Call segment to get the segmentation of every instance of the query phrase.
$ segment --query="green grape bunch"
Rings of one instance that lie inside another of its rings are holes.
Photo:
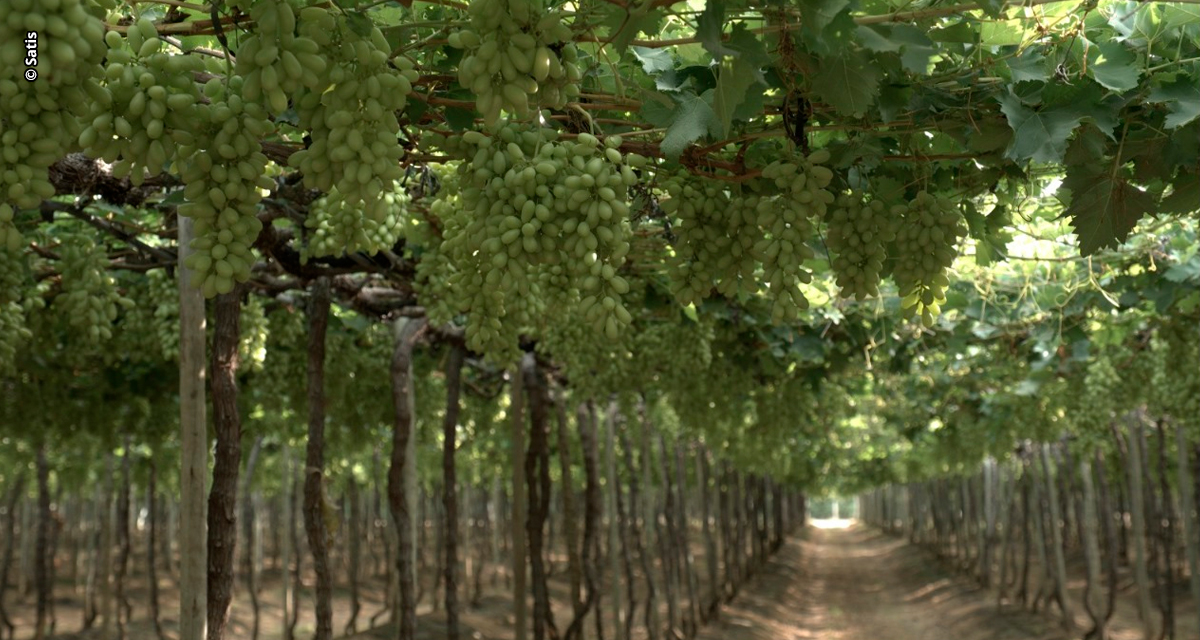
[[[0,250],[0,374],[12,372],[17,351],[21,345],[32,338],[32,334],[26,325],[26,310],[22,303],[27,283],[27,270],[22,256],[16,253]]]
[[[316,88],[326,69],[326,62],[320,54],[320,46],[313,38],[296,34],[297,14],[289,0],[239,0],[236,5],[249,14],[255,25],[255,31],[241,41],[237,51],[235,72],[244,78],[243,95],[246,100],[261,102],[272,115],[279,115],[288,109],[290,97],[302,87]]]
[[[104,36],[108,47],[105,85],[90,83],[84,86],[91,100],[89,113],[79,137],[79,144],[89,156],[112,163],[111,173],[119,179],[128,176],[133,186],[141,185],[146,178],[158,175],[177,160],[178,141],[189,142],[192,123],[188,119],[192,106],[201,98],[192,74],[202,70],[202,65],[196,57],[172,55],[163,50],[163,44],[152,21],[143,17],[130,27],[124,39],[114,30]]]
[[[198,129],[192,145],[181,146],[180,157],[189,159],[181,169],[186,203],[178,208],[180,214],[194,219],[194,237],[190,246],[195,251],[186,259],[185,266],[193,272],[196,283],[207,297],[231,292],[236,283],[248,281],[255,260],[251,248],[263,226],[256,214],[263,190],[270,190],[274,185],[265,175],[268,160],[261,150],[260,139],[274,130],[263,106],[243,99],[240,93],[242,79],[234,75],[227,86],[219,79],[209,80],[204,89],[209,102],[194,105],[191,115]]]
[[[967,234],[963,216],[948,198],[931,196],[927,191],[920,191],[906,208],[899,210],[900,223],[894,244],[896,260],[892,273],[902,299],[901,305],[904,315],[909,318],[919,315],[924,326],[931,327],[945,300],[945,292],[950,284],[946,273],[957,256],[958,240]]]
[[[119,305],[128,308],[133,306],[133,302],[119,293],[114,278],[108,273],[109,263],[104,247],[83,236],[69,238],[60,248],[59,253],[61,260],[61,290],[52,303],[70,325],[80,330],[83,338],[93,344],[98,344],[112,339],[112,324],[117,318]]]
[[[102,74],[101,63],[105,54],[104,23],[90,11],[92,5],[88,0],[6,0],[0,3],[0,85],[0,203],[6,202],[22,209],[33,209],[56,192],[48,176],[50,166],[60,158],[75,149],[82,127],[80,119],[87,114],[88,90]],[[19,63],[26,58],[25,42],[28,32],[38,32],[39,55],[35,81],[26,81],[24,66]]]
[[[305,186],[328,193],[335,188],[347,203],[362,207],[365,216],[378,221],[384,219],[391,204],[381,195],[392,190],[395,182],[403,179],[404,172],[399,163],[404,151],[398,139],[399,125],[395,112],[403,110],[417,75],[411,62],[405,58],[396,58],[394,67],[389,64],[390,48],[380,29],[372,26],[368,37],[359,36],[339,17],[320,7],[307,7],[300,12],[300,33],[318,44],[328,62],[323,71],[310,70],[319,80],[297,90],[294,100],[300,127],[310,132],[311,145],[289,157],[289,164],[302,172]]]
[[[633,318],[620,300],[631,286],[618,272],[629,251],[629,187],[637,182],[634,167],[644,165],[644,157],[619,152],[620,137],[611,136],[603,142],[589,134],[579,134],[575,140],[559,140],[556,131],[507,124],[491,136],[469,131],[447,145],[468,159],[458,167],[459,188],[454,195],[454,206],[444,211],[440,257],[453,267],[447,288],[457,293],[456,312],[472,314],[466,328],[469,347],[485,353],[515,348],[518,330],[529,320],[547,312],[547,306],[573,305],[594,329],[613,340]]]
[[[560,108],[570,99],[579,95],[579,82],[582,77],[570,28],[563,22],[561,13],[546,11],[539,0],[471,0],[469,10],[472,28],[453,32],[448,38],[450,46],[467,50],[458,68],[459,83],[476,95],[476,106],[488,126],[495,125],[503,110],[522,118],[529,117],[531,105]]]
[[[757,263],[750,252],[759,237],[752,226],[744,222],[743,215],[746,211],[739,200],[731,197],[721,183],[678,174],[669,178],[663,184],[664,197],[659,202],[661,209],[673,219],[672,229],[677,239],[668,269],[671,293],[683,305],[696,304],[708,297],[714,288],[723,295],[736,297],[757,287],[753,285]]]
[[[762,178],[779,191],[776,195],[752,200],[756,224],[763,234],[753,247],[753,255],[762,264],[764,280],[768,286],[772,303],[771,320],[776,324],[798,320],[800,312],[810,305],[798,285],[811,283],[812,273],[803,266],[804,261],[816,256],[808,243],[813,231],[813,221],[825,216],[828,206],[834,202],[834,196],[827,188],[833,177],[833,172],[822,164],[830,160],[830,153],[822,148],[805,157],[773,162],[763,169]]]
[[[386,208],[373,207],[373,213],[377,218],[367,216],[361,207],[344,199],[335,187],[330,193],[311,203],[305,225],[309,232],[306,245],[300,256],[303,263],[313,256],[341,256],[359,251],[371,254],[393,247],[407,228],[409,196],[399,181],[393,181],[391,188],[379,196]]]
[[[903,206],[890,207],[880,199],[866,201],[861,194],[841,194],[827,210],[825,220],[827,225],[826,242],[833,256],[830,262],[843,298],[854,298],[859,302],[879,295],[878,287],[887,256],[887,245],[895,240],[900,218],[903,212]]]

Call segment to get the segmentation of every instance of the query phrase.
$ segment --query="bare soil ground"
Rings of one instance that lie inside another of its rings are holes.
[[[700,640],[1059,640],[1081,638],[1088,625],[1079,602],[1082,590],[1080,579],[1072,580],[1079,628],[1073,635],[1061,630],[1057,609],[1034,614],[1014,604],[998,606],[996,593],[945,566],[930,552],[851,521],[817,521],[800,536],[788,539],[778,554],[741,589],[738,598],[723,607],[719,617],[700,631]],[[470,607],[462,596],[462,638],[473,640],[510,640],[513,636],[512,602],[504,579],[492,580],[492,567],[488,567],[479,606]],[[55,591],[59,640],[93,640],[107,637],[97,629],[81,634],[82,603],[69,580],[63,578]],[[277,570],[268,570],[262,578],[260,640],[282,638],[282,591]],[[354,640],[393,638],[394,630],[383,615],[377,628],[368,629],[370,617],[383,609],[383,580],[373,578],[362,586],[363,608]],[[143,576],[135,574],[129,593],[135,612],[126,637],[135,640],[156,638],[148,618],[148,590]],[[422,640],[444,639],[444,612],[433,610],[432,580],[427,581],[419,607],[418,637]],[[565,558],[557,558],[551,589],[558,629],[563,631],[570,619]],[[1141,640],[1130,592],[1125,591],[1113,623],[1112,640]],[[230,639],[241,640],[251,638],[249,597],[239,582],[231,612]],[[162,619],[168,638],[177,637],[177,593],[173,578],[160,579]],[[9,614],[15,614],[18,639],[32,638],[33,598],[20,598],[11,590],[7,599]],[[350,615],[349,593],[340,584],[334,594],[335,632],[340,636]],[[311,637],[313,627],[311,591],[303,592],[297,638]],[[1178,639],[1198,638],[1194,612],[1184,607],[1178,613]],[[613,638],[613,621],[605,587],[605,637]],[[639,587],[639,606],[632,640],[644,639]],[[594,627],[589,621],[586,638],[595,639]],[[697,569],[703,568],[703,557],[697,548]],[[709,592],[702,579],[700,593]],[[665,621],[665,605],[659,608]]]

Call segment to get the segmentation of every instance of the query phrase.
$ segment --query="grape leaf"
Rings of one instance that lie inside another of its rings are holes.
[[[706,0],[705,8],[697,20],[697,29],[696,36],[706,50],[715,58],[719,60],[726,55],[733,55],[737,53],[726,47],[722,40],[722,35],[724,26],[725,6],[724,0]]]
[[[1022,54],[1008,59],[1007,64],[1010,70],[1012,79],[1014,83],[1029,81],[1042,82],[1047,80],[1049,76],[1045,58],[1035,48],[1029,47]]]
[[[673,115],[673,120],[660,145],[660,149],[668,159],[677,160],[688,145],[710,133],[716,134],[719,124],[717,117],[710,102],[713,91],[711,89],[702,96],[688,95],[681,99]]]
[[[1200,211],[1200,176],[1182,171],[1173,182],[1173,191],[1162,199],[1159,209],[1165,213],[1186,214]]]
[[[862,116],[873,104],[878,92],[880,73],[877,67],[871,64],[860,51],[844,51],[833,57],[824,59],[819,70],[812,78],[811,88],[814,94],[823,101],[833,106],[839,113],[854,116]]]
[[[713,109],[720,125],[719,137],[724,138],[729,135],[734,114],[739,105],[746,100],[748,89],[756,84],[755,69],[741,58],[725,59],[721,64],[713,102]]]
[[[1013,132],[1014,137],[1004,156],[1015,161],[1032,160],[1038,162],[1059,162],[1064,155],[1069,137],[1081,119],[1081,115],[1069,106],[1061,106],[1041,111],[1035,111],[1025,106],[1016,95],[1010,91],[1008,95],[997,98]]]
[[[1183,76],[1184,77],[1162,85],[1152,90],[1147,99],[1151,102],[1166,104],[1169,112],[1165,120],[1166,127],[1173,129],[1181,127],[1200,117],[1200,87],[1194,78]]]
[[[618,53],[623,52],[640,33],[654,34],[658,32],[663,13],[658,9],[640,12],[636,10],[632,11],[613,5],[605,5],[612,8],[610,12],[606,17],[605,24],[609,27],[613,45]]]
[[[647,74],[653,75],[674,69],[674,61],[669,49],[665,48],[649,48],[634,46],[629,49],[642,65],[643,69]]]
[[[1127,91],[1137,87],[1140,72],[1135,55],[1119,42],[1102,42],[1091,47],[1089,56],[1088,69],[1095,80],[1106,88],[1119,92]]]
[[[807,47],[817,53],[823,53],[829,50],[829,45],[824,37],[824,30],[833,23],[838,16],[850,5],[850,0],[800,0],[799,5],[800,11],[801,37]]]
[[[1068,168],[1062,186],[1072,192],[1063,215],[1071,218],[1071,224],[1079,240],[1082,255],[1091,255],[1106,247],[1115,247],[1125,240],[1140,218],[1155,210],[1155,202],[1152,196],[1131,183],[1122,176],[1109,171],[1093,169],[1094,165],[1075,165]]]

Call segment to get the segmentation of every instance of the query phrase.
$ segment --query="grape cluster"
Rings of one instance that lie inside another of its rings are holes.
[[[920,315],[922,324],[927,327],[932,326],[934,317],[940,313],[940,304],[945,301],[945,290],[950,285],[946,273],[956,257],[958,240],[967,233],[962,215],[948,199],[935,197],[925,191],[920,191],[913,200],[901,213],[895,243],[897,260],[892,273],[902,299],[901,306],[906,317]]]
[[[104,247],[85,237],[70,237],[59,249],[61,263],[61,290],[54,300],[54,305],[73,327],[78,328],[84,338],[94,344],[110,340],[112,336],[112,323],[117,319],[118,306],[133,307],[133,302],[119,294],[114,278],[108,273],[109,262]]]
[[[717,183],[676,176],[665,183],[666,198],[661,203],[662,209],[676,219],[672,228],[679,238],[670,270],[672,292],[682,304],[693,304],[707,297],[713,290],[732,299],[757,294],[765,283],[774,323],[793,321],[809,304],[798,285],[811,282],[811,273],[802,264],[815,255],[808,243],[813,231],[813,220],[822,217],[835,197],[826,189],[834,174],[822,164],[830,159],[827,151],[821,149],[807,156],[775,161],[763,169],[761,178],[729,190]]]
[[[49,178],[49,166],[74,148],[81,129],[79,118],[85,113],[88,100],[84,87],[91,86],[102,71],[100,65],[105,53],[103,22],[88,11],[86,0],[8,0],[0,3],[0,71],[0,202],[8,202],[22,208],[33,208],[56,192]],[[39,33],[37,79],[30,83],[24,78],[25,38],[30,31]]]
[[[273,182],[264,176],[267,160],[258,141],[274,129],[262,105],[242,99],[240,92],[242,79],[234,75],[227,86],[220,79],[211,79],[203,89],[210,102],[194,105],[190,116],[195,124],[195,145],[180,146],[180,156],[187,160],[181,171],[186,202],[178,212],[195,220],[195,238],[191,244],[194,253],[187,258],[185,266],[193,271],[195,279],[207,298],[231,291],[236,283],[248,281],[254,258],[250,250],[263,226],[255,211],[262,197],[260,190],[273,188]]]
[[[417,75],[409,60],[397,57],[395,69],[387,63],[390,50],[381,30],[373,26],[368,37],[359,37],[345,24],[345,20],[320,7],[308,7],[300,12],[300,32],[318,44],[330,63],[313,84],[302,88],[295,95],[295,105],[301,128],[310,131],[311,146],[290,156],[289,164],[303,172],[305,186],[329,192],[336,188],[344,200],[362,208],[365,217],[383,220],[390,205],[380,196],[391,189],[394,182],[404,177],[398,161],[404,153],[398,139],[399,125],[395,112],[403,109]]]
[[[485,352],[515,348],[517,332],[525,321],[543,314],[548,306],[573,306],[594,330],[612,339],[633,319],[620,300],[629,290],[629,282],[617,272],[629,252],[628,189],[637,179],[632,167],[645,162],[640,156],[620,154],[620,138],[610,137],[603,142],[589,134],[580,134],[576,140],[559,140],[555,131],[507,125],[491,136],[470,131],[448,145],[469,159],[458,166],[459,187],[454,206],[442,217],[444,240],[438,253],[453,268],[447,288],[458,293],[457,312],[471,312],[466,334],[470,348]]]
[[[0,250],[0,373],[8,373],[12,371],[16,352],[21,343],[32,339],[32,334],[26,326],[25,317],[25,310],[21,303],[26,284],[25,277],[26,270],[22,258],[17,253]]]
[[[163,50],[155,25],[145,16],[129,29],[125,38],[115,31],[108,32],[105,37],[108,48],[105,86],[89,82],[85,87],[91,100],[89,113],[79,138],[79,144],[89,156],[112,163],[112,174],[118,178],[128,176],[132,184],[139,185],[148,177],[156,176],[176,160],[177,140],[190,141],[188,115],[200,97],[191,73],[201,70],[195,57],[171,55]]]
[[[237,52],[235,72],[244,78],[243,95],[245,99],[263,103],[271,114],[279,115],[288,108],[289,98],[303,86],[314,87],[320,80],[326,69],[325,59],[319,55],[320,47],[312,38],[296,35],[297,14],[288,0],[240,0],[238,6],[249,13],[255,25],[255,31],[241,42]]]
[[[803,261],[816,255],[808,245],[813,229],[813,220],[824,216],[834,197],[826,188],[832,179],[832,171],[821,164],[830,160],[830,153],[822,148],[805,157],[773,162],[763,169],[762,178],[778,190],[770,196],[748,196],[745,206],[754,210],[756,224],[763,235],[754,245],[752,254],[762,264],[764,280],[767,284],[772,304],[772,321],[777,324],[796,320],[800,311],[808,308],[808,302],[798,285],[811,283],[812,273],[803,267]]]
[[[1122,383],[1108,355],[1102,352],[1096,355],[1089,363],[1084,380],[1083,397],[1077,411],[1076,420],[1082,429],[1084,436],[1101,436],[1108,433],[1110,424],[1118,407],[1114,401],[1114,392]]]
[[[523,118],[528,116],[532,105],[560,108],[571,98],[578,96],[581,73],[577,65],[578,53],[572,41],[571,29],[562,22],[562,13],[546,11],[539,0],[472,0],[469,9],[472,30],[456,31],[449,36],[449,45],[468,50],[458,67],[460,84],[476,95],[476,105],[489,127],[498,121],[502,109]]]
[[[307,261],[310,257],[334,255],[338,256],[361,251],[370,254],[393,247],[406,228],[408,196],[399,182],[393,181],[391,188],[378,197],[385,206],[373,208],[374,217],[367,216],[359,205],[352,202],[347,202],[335,188],[327,195],[313,202],[310,206],[305,225],[309,230],[307,244],[301,255],[301,261]]]
[[[267,354],[267,344],[270,331],[270,323],[267,317],[265,305],[262,296],[250,296],[246,302],[242,304],[239,322],[240,339],[239,344],[239,373],[259,372],[263,369]]]
[[[827,225],[826,243],[833,254],[830,265],[836,276],[841,296],[845,298],[853,297],[860,302],[869,297],[879,296],[878,287],[887,256],[887,245],[895,240],[900,218],[904,210],[903,206],[889,207],[880,199],[865,201],[861,194],[843,194],[837,197],[833,206],[827,209],[825,218]]]
[[[743,214],[754,214],[740,206],[740,199],[732,198],[721,183],[688,176],[679,175],[666,179],[663,188],[666,196],[660,203],[662,210],[675,219],[671,229],[678,239],[669,269],[671,292],[682,305],[696,304],[708,297],[714,288],[723,295],[733,298],[752,292],[758,288],[754,283],[757,264],[751,252],[758,238]]]
[[[1159,413],[1170,416],[1179,427],[1192,429],[1200,426],[1200,376],[1196,372],[1196,363],[1200,361],[1200,334],[1194,322],[1183,319],[1176,319],[1157,329],[1152,339],[1150,359],[1154,366],[1149,390],[1154,407]]]

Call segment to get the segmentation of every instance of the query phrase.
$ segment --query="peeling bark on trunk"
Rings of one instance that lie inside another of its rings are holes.
[[[512,373],[510,390],[511,404],[511,479],[512,509],[510,520],[512,551],[510,555],[513,583],[513,599],[515,619],[514,630],[514,640],[527,640],[527,602],[526,561],[528,554],[525,525],[526,514],[525,427],[523,371],[532,364],[535,355],[526,352],[518,369]]]
[[[529,445],[525,461],[525,473],[528,490],[528,515],[526,526],[534,603],[533,620],[533,640],[544,640],[549,632],[553,638],[558,636],[554,623],[547,581],[544,532],[551,501],[549,438],[549,412],[546,380],[535,359],[529,357],[523,362],[522,371],[528,403],[530,430]]]
[[[116,619],[119,639],[125,640],[127,631],[126,626],[130,621],[132,610],[125,588],[125,580],[131,551],[129,526],[130,508],[130,454],[131,438],[126,435],[122,457],[120,489],[117,504],[116,533],[118,552],[115,574],[115,586],[118,611]]]
[[[363,517],[361,499],[356,481],[352,477],[348,483],[348,489],[346,498],[349,504],[348,531],[346,538],[349,561],[347,569],[351,603],[351,612],[344,628],[343,635],[352,635],[357,633],[357,621],[361,611],[360,585],[363,533],[361,527]]]
[[[1157,446],[1157,472],[1159,477],[1161,501],[1160,517],[1156,520],[1159,524],[1159,537],[1161,546],[1163,583],[1161,591],[1160,609],[1163,615],[1163,635],[1169,640],[1174,640],[1176,633],[1175,613],[1174,609],[1175,583],[1173,572],[1173,540],[1172,533],[1174,525],[1173,503],[1167,471],[1169,466],[1166,450],[1165,425],[1160,419],[1156,424]]]
[[[638,450],[638,469],[640,476],[643,496],[634,495],[634,501],[641,501],[639,536],[638,544],[642,545],[640,538],[644,532],[645,542],[640,548],[641,564],[647,586],[646,623],[649,640],[657,640],[662,627],[658,605],[658,590],[654,572],[652,568],[654,562],[652,537],[654,533],[655,519],[652,478],[652,462],[650,457],[649,442],[650,425],[644,396],[639,398],[638,403],[640,427],[638,436],[641,444]],[[630,457],[627,461],[632,478],[633,471]],[[636,492],[638,484],[632,483],[631,490]],[[627,456],[632,456],[632,452],[626,451]]]
[[[659,544],[664,576],[665,597],[667,602],[668,616],[667,622],[669,634],[677,637],[681,628],[681,620],[679,608],[680,576],[680,555],[678,545],[679,537],[676,531],[677,522],[674,516],[676,510],[675,503],[675,490],[671,470],[670,454],[660,433],[658,437],[660,453],[659,462],[659,471],[661,475],[664,498],[662,517],[658,525]]]
[[[242,566],[243,575],[251,602],[253,619],[251,640],[258,640],[260,625],[260,606],[258,598],[258,578],[254,561],[255,532],[254,527],[255,515],[251,499],[253,479],[264,436],[260,435],[256,437],[249,456],[241,490],[242,510],[243,540],[245,547]]]
[[[614,630],[614,637],[618,640],[626,640],[625,631],[628,612],[623,611],[624,606],[620,573],[620,550],[622,546],[619,529],[620,525],[617,504],[619,490],[616,473],[615,430],[618,408],[617,402],[613,400],[606,411],[605,424],[606,509],[608,521],[608,537],[607,541]]]
[[[655,617],[651,615],[651,608],[656,607],[655,590],[653,582],[650,578],[652,574],[651,567],[652,560],[649,556],[643,542],[643,521],[640,517],[642,510],[637,468],[635,468],[631,448],[625,430],[619,432],[619,442],[623,455],[623,461],[629,477],[629,496],[628,537],[634,548],[633,552],[639,558],[639,565],[647,583],[647,595],[643,617],[648,636],[653,640],[657,638],[658,631]],[[630,595],[630,613],[629,618],[630,624],[634,618],[635,602],[632,576],[626,578]]]
[[[397,639],[402,640],[414,640],[416,631],[415,538],[415,412],[412,365],[412,354],[416,339],[425,326],[425,320],[401,319],[398,324],[390,370],[394,415],[387,495],[397,540],[396,559],[396,572],[398,576]]]
[[[240,291],[235,287],[234,291],[216,297],[212,362],[212,395],[214,428],[216,435],[216,452],[213,471],[213,480],[208,503],[208,573],[207,594],[208,640],[224,640],[234,579],[233,567],[237,533],[236,495],[241,455],[241,423],[237,400],[238,391],[236,377],[239,360]]]
[[[1135,556],[1134,565],[1134,574],[1138,610],[1145,640],[1152,640],[1156,635],[1156,626],[1151,609],[1150,581],[1146,556],[1146,532],[1144,480],[1144,472],[1142,464],[1140,425],[1131,422],[1127,438],[1128,446],[1127,466],[1129,485],[1130,507],[1132,526],[1132,544]]]
[[[179,341],[180,401],[180,439],[181,459],[180,482],[180,611],[179,640],[202,640],[206,634],[207,604],[206,569],[208,561],[206,544],[207,520],[205,496],[209,443],[207,432],[205,392],[205,302],[201,291],[190,282],[192,276],[187,269],[178,270],[180,331]],[[193,220],[181,215],[178,219],[179,257],[181,264],[191,253]],[[168,546],[164,555],[170,573],[171,550]],[[167,541],[171,535],[172,527],[168,526]],[[236,324],[233,331],[236,350]]]
[[[156,546],[159,542],[160,535],[159,526],[160,506],[157,491],[157,468],[152,457],[148,463],[147,510],[148,531],[147,550],[147,580],[149,588],[149,599],[150,617],[154,627],[156,637],[160,640],[165,640],[165,635],[161,624],[156,557]]]
[[[444,567],[445,603],[447,619],[447,640],[458,640],[459,632],[457,580],[458,566],[458,531],[457,478],[455,462],[458,417],[460,410],[461,373],[464,357],[464,348],[457,343],[451,345],[445,371],[447,391],[446,407],[443,420],[443,485],[442,500],[444,516]]]
[[[570,585],[570,597],[573,613],[577,614],[582,607],[582,565],[575,498],[572,480],[572,458],[568,425],[567,409],[560,389],[556,385],[552,389],[557,421],[557,443],[561,477],[561,492],[563,515],[563,535],[568,557],[568,573]]]
[[[685,623],[685,636],[689,638],[694,637],[699,631],[699,607],[697,578],[694,566],[694,560],[689,537],[689,521],[687,507],[687,479],[683,446],[676,444],[675,451],[676,490],[678,494],[677,519],[676,531],[678,536],[677,543],[682,560],[682,571],[688,599]]]
[[[719,612],[721,592],[718,571],[718,550],[711,520],[711,492],[710,485],[711,471],[710,454],[706,447],[702,446],[698,457],[698,481],[701,489],[702,521],[703,535],[705,543],[707,572],[709,587],[712,591],[711,597],[702,609],[703,619],[705,623],[715,618]]]
[[[37,524],[34,557],[34,583],[37,597],[36,604],[35,640],[42,640],[47,637],[49,612],[52,594],[52,559],[48,557],[50,532],[52,516],[50,507],[49,468],[46,456],[46,444],[41,442],[36,452],[36,469],[38,496],[37,501]]]
[[[302,542],[303,538],[300,534],[297,515],[303,513],[303,485],[301,480],[293,479],[290,483],[291,489],[289,498],[291,502],[289,525],[289,535],[295,560],[291,571],[291,602],[290,617],[286,623],[285,637],[291,640],[295,637],[295,629],[299,620],[300,600],[303,589],[303,561]]]
[[[1102,613],[1102,618],[1105,624],[1110,621],[1115,609],[1118,587],[1118,570],[1120,562],[1120,552],[1118,539],[1113,529],[1113,503],[1110,494],[1102,452],[1096,451],[1095,469],[1098,494],[1101,507],[1101,529],[1104,539],[1107,558],[1106,571],[1108,594],[1105,604],[1105,609]],[[1097,637],[1097,640],[1106,640],[1106,638]]]
[[[1050,521],[1048,525],[1051,531],[1053,559],[1053,572],[1057,590],[1057,598],[1063,615],[1062,626],[1068,633],[1074,630],[1074,621],[1073,610],[1068,592],[1064,552],[1063,529],[1059,524],[1062,518],[1056,480],[1052,471],[1050,456],[1050,448],[1049,444],[1043,444],[1041,450],[1041,462],[1046,482],[1050,512]]]
[[[5,542],[2,560],[0,560],[0,621],[8,631],[9,639],[15,637],[15,627],[8,616],[4,603],[5,596],[8,588],[10,571],[12,566],[15,548],[16,514],[18,502],[24,493],[26,478],[25,472],[21,470],[17,475],[9,489],[9,496],[6,502],[5,535]]]
[[[1102,596],[1100,552],[1098,526],[1097,503],[1091,466],[1085,458],[1079,465],[1079,471],[1083,492],[1083,504],[1082,533],[1087,579],[1084,595],[1084,604],[1094,627],[1084,636],[1090,639],[1103,640],[1107,638],[1105,613],[1102,609]]]
[[[1188,451],[1183,428],[1176,427],[1177,465],[1177,479],[1180,490],[1181,519],[1183,537],[1185,541],[1190,580],[1189,584],[1192,598],[1193,608],[1200,617],[1200,522],[1197,518],[1200,514],[1199,510],[1193,516],[1195,489],[1188,462]],[[0,582],[0,587],[5,583]]]
[[[736,582],[733,571],[732,546],[732,517],[730,501],[730,475],[727,463],[722,462],[721,467],[722,469],[719,488],[719,518],[723,574],[720,592],[720,597],[727,602],[731,599],[736,591]]]
[[[580,434],[586,480],[585,489],[585,508],[582,553],[584,581],[587,594],[582,608],[573,618],[564,635],[564,640],[576,640],[582,637],[582,631],[587,615],[595,604],[598,596],[599,586],[596,579],[598,558],[597,530],[601,511],[601,495],[599,483],[598,458],[597,445],[591,407],[580,404],[577,416],[577,424]]]
[[[316,577],[315,592],[316,627],[313,640],[330,640],[332,636],[332,579],[329,561],[329,531],[325,516],[326,502],[324,477],[325,401],[324,397],[326,336],[330,303],[329,282],[327,278],[320,278],[313,283],[309,305],[307,369],[308,432],[304,481],[304,523]]]

